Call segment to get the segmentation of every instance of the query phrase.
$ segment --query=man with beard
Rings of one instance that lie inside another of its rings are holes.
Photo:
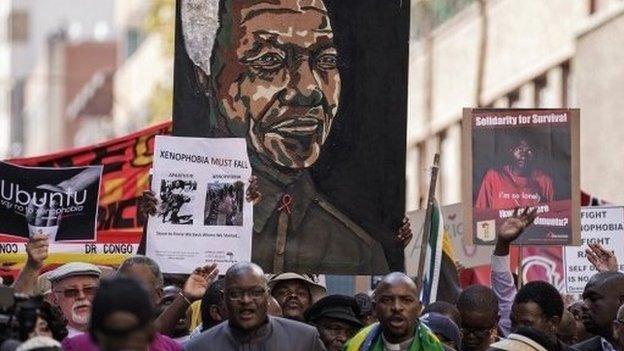
[[[497,327],[499,319],[499,309],[497,297],[492,290],[488,287],[480,285],[472,285],[463,291],[460,295],[457,304],[458,309],[461,315],[462,347],[462,351],[484,351],[488,349],[489,345],[498,340]]]
[[[320,156],[322,147],[328,137],[339,106],[341,79],[338,67],[339,57],[329,16],[322,0],[274,0],[226,1],[184,0],[181,5],[182,30],[187,53],[194,64],[195,75],[187,78],[196,81],[209,104],[211,123],[215,128],[214,136],[243,137],[247,139],[250,159],[264,199],[254,207],[254,227],[252,260],[268,272],[294,271],[304,273],[386,273],[389,269],[382,246],[370,233],[363,229],[318,192],[309,172]]]
[[[415,350],[428,351],[441,351],[446,349],[433,333],[418,320],[422,306],[419,297],[419,291],[415,283],[404,273],[394,272],[385,276],[376,288],[373,296],[376,314],[380,323],[375,323],[356,334],[345,346],[345,351],[379,351],[402,350],[411,351]]]
[[[502,167],[489,169],[483,177],[475,204],[475,208],[482,209],[505,209],[536,205],[552,201],[554,197],[554,190],[552,177],[544,171],[534,167],[535,151],[535,144],[530,135],[507,135],[510,141],[507,150],[508,161]]]
[[[271,294],[277,301],[282,309],[283,317],[299,321],[304,321],[304,315],[311,305],[326,295],[326,288],[304,275],[289,272],[276,275],[270,280],[268,284]]]
[[[362,323],[357,317],[360,313],[358,305],[353,297],[341,295],[331,295],[321,299],[312,306],[306,313],[306,321],[310,324],[316,326],[322,341],[328,351],[341,351],[348,340],[355,335],[356,332],[363,327]]]
[[[140,283],[143,289],[148,294],[150,306],[157,306],[162,298],[163,280],[163,276],[157,263],[148,257],[142,256],[132,256],[123,261],[117,271],[117,276],[131,278]],[[69,351],[98,351],[99,349],[92,337],[94,332],[92,330],[91,334],[86,333],[69,338],[66,338],[63,342],[63,349]],[[158,328],[155,329],[149,344],[149,350],[170,351],[182,350],[177,342],[159,332]],[[207,269],[200,271],[196,270],[193,276],[194,279],[205,279],[208,283],[214,274],[215,267],[211,270]],[[185,294],[181,291],[177,296]],[[157,327],[163,327],[160,325],[154,325]]]
[[[573,346],[580,351],[590,351],[595,350],[610,351],[615,350],[616,341],[613,334],[613,322],[616,318],[618,309],[624,302],[624,274],[617,272],[612,272],[601,272],[593,275],[585,287],[582,295],[585,305],[583,309],[582,317],[586,330],[596,336]]]
[[[97,289],[101,272],[99,268],[91,264],[78,262],[72,262],[59,267],[49,273],[48,278],[51,283],[52,293],[51,297],[53,302],[58,306],[67,320],[68,338],[78,335],[87,331],[89,321],[91,314],[91,309],[92,301]]]
[[[185,345],[185,350],[194,351],[265,350],[316,351],[325,350],[316,329],[305,324],[278,317],[268,316],[267,312],[269,295],[267,281],[261,268],[253,263],[236,263],[226,273],[225,278],[224,297],[229,317],[227,321],[209,329]]]

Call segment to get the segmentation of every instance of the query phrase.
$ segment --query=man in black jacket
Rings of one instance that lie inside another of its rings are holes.
[[[316,328],[299,322],[277,317],[268,316],[267,312],[269,296],[267,281],[261,268],[255,264],[242,262],[236,264],[227,270],[225,277],[224,297],[229,319],[209,329],[198,336],[185,345],[185,350],[192,351],[206,351],[217,350],[221,351],[248,350],[252,351],[267,350],[278,350],[287,349],[293,351],[326,351]]]
[[[616,318],[618,309],[624,302],[624,274],[617,272],[602,272],[594,275],[585,287],[582,297],[583,297],[585,305],[582,316],[584,324],[588,332],[592,333],[597,336],[573,346],[580,351],[610,351],[615,350],[616,341],[613,332],[613,322]]]
[[[543,333],[555,343],[559,345],[560,350],[565,351],[575,350],[558,339],[557,334],[562,318],[564,310],[564,305],[563,300],[557,289],[549,283],[541,281],[534,281],[528,283],[521,288],[516,295],[514,300],[510,317],[512,324],[514,330],[520,327],[531,327]]]

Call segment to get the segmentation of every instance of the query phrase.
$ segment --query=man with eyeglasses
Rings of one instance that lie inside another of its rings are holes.
[[[148,302],[153,306],[157,306],[160,302],[162,296],[163,276],[157,263],[151,259],[145,256],[132,256],[123,261],[117,271],[116,277],[131,278],[139,284],[148,295]],[[177,351],[182,349],[178,343],[164,334],[171,334],[173,327],[164,325],[165,323],[155,323],[155,329],[149,344],[148,350],[169,351]],[[100,349],[93,338],[94,330],[89,333],[85,333],[63,340],[62,346],[65,351],[97,351]],[[211,271],[204,272],[199,269],[195,271],[190,279],[199,280],[205,280],[203,284],[209,284],[216,272],[212,272],[217,268],[213,266]],[[184,299],[189,299],[181,292],[175,296]],[[183,306],[188,307],[185,301]],[[102,317],[94,315],[94,318]]]
[[[315,282],[307,276],[290,272],[275,275],[268,283],[271,294],[277,301],[281,307],[285,318],[301,321],[305,320],[304,315],[312,305],[326,295],[326,288]]]
[[[261,268],[257,264],[243,262],[235,264],[225,274],[224,298],[229,317],[228,320],[206,331],[185,345],[185,350],[209,351],[214,350],[224,351],[233,350],[272,350],[309,351],[325,350],[316,328],[301,323],[278,317],[268,316],[267,312],[269,295],[267,281]]]
[[[67,320],[68,338],[86,332],[91,314],[91,304],[98,286],[101,270],[97,267],[91,264],[78,262],[73,262],[61,266],[50,272],[48,276],[51,283],[52,295],[52,300],[60,309]]]
[[[498,340],[497,328],[499,319],[499,309],[497,297],[492,290],[488,287],[480,285],[472,285],[464,290],[460,295],[458,299],[457,306],[461,316],[462,346],[462,351],[484,351],[488,349],[489,345]]]

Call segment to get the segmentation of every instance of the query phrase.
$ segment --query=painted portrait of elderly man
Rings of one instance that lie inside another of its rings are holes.
[[[364,274],[382,273],[403,268],[402,248],[393,236],[404,213],[405,122],[407,103],[407,54],[410,2],[394,0],[177,0],[176,49],[174,89],[174,134],[185,136],[225,137],[244,137],[262,198],[254,207],[254,230],[252,244],[252,260],[268,272],[292,271],[313,273]]]

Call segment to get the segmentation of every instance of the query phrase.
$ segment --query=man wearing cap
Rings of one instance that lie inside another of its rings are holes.
[[[108,351],[109,350],[148,350],[155,337],[154,316],[154,307],[150,294],[145,288],[145,285],[134,279],[123,277],[117,277],[113,279],[103,279],[100,291],[96,295],[93,304],[93,317],[90,322],[89,335],[91,339],[95,341],[96,345],[93,349]],[[85,351],[93,348],[68,348],[63,344],[63,349],[67,351],[79,350]],[[178,345],[177,348],[167,347],[158,348],[159,351],[182,350]]]
[[[308,276],[290,272],[275,275],[268,283],[272,295],[277,301],[282,309],[283,316],[286,318],[300,321],[304,321],[306,312],[311,306],[315,302],[326,295],[326,288],[315,282]]]
[[[341,295],[331,295],[321,299],[312,306],[305,314],[307,323],[316,326],[322,341],[328,351],[338,351],[342,350],[347,340],[354,336],[357,331],[363,327],[362,322],[356,317],[360,314],[358,305],[356,301],[353,297]]]
[[[424,314],[419,320],[426,325],[437,336],[440,341],[453,350],[461,350],[461,333],[458,325],[453,320],[446,316],[435,312]]]
[[[91,306],[94,295],[98,286],[101,270],[97,267],[91,264],[78,262],[72,262],[59,267],[49,273],[48,278],[50,280],[52,292],[51,299],[61,310],[68,322],[67,327],[68,333],[67,337],[71,337],[87,331],[89,321],[91,314]]]
[[[15,292],[28,295],[43,294],[53,304],[58,306],[67,320],[68,338],[86,331],[91,312],[91,303],[101,275],[101,270],[92,264],[76,262],[66,264],[39,277],[39,273],[48,255],[49,241],[47,236],[42,234],[35,234],[26,245],[27,261],[14,285]]]

